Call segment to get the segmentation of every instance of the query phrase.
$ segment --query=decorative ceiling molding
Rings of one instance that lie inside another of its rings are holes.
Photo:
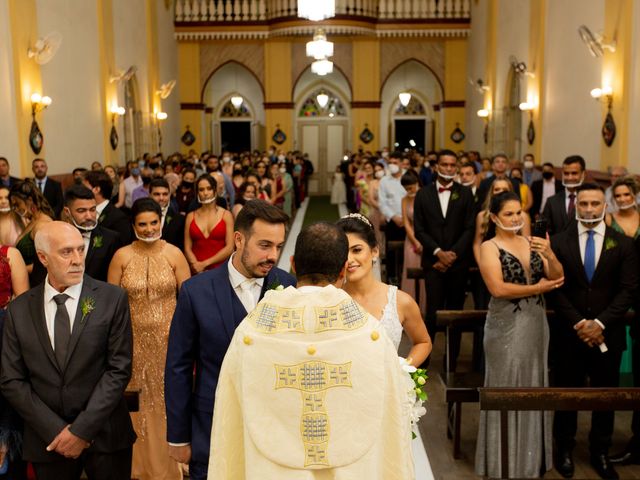
[[[217,40],[246,40],[265,39],[277,37],[292,37],[313,35],[315,27],[297,26],[274,29],[270,31],[216,31],[212,30],[175,32],[174,36],[177,41]],[[449,29],[445,28],[433,29],[377,29],[363,27],[345,26],[325,26],[325,31],[331,35],[344,35],[375,36],[379,38],[425,37],[438,38],[468,37],[471,31],[467,28]]]

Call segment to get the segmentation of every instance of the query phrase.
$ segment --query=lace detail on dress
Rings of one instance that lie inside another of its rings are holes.
[[[384,308],[380,322],[384,329],[387,335],[392,341],[397,350],[400,344],[403,330],[402,324],[400,322],[397,307],[397,286],[389,286],[387,293],[387,303]]]
[[[544,275],[544,265],[542,259],[538,253],[532,251],[530,255],[530,279],[527,278],[526,272],[521,262],[515,255],[508,251],[498,247],[502,269],[503,279],[505,282],[523,285],[532,285],[538,283]],[[527,302],[532,299],[539,305],[543,305],[543,297],[537,294],[536,296],[518,299],[513,299],[509,301],[514,305],[514,313],[521,310],[520,303],[522,300]]]

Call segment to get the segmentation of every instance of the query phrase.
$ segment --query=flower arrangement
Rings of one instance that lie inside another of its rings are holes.
[[[605,243],[604,247],[605,251],[607,251],[616,247],[617,247],[618,243],[617,242],[614,238],[609,237],[605,239]]]
[[[425,369],[417,368],[410,364],[406,358],[399,357],[399,363],[401,368],[407,375],[407,393],[408,403],[410,410],[410,417],[412,433],[412,439],[416,439],[417,424],[420,418],[426,413],[426,408],[422,405],[428,398],[427,394],[424,389],[428,376]]]
[[[91,297],[86,297],[82,299],[80,306],[82,314],[81,321],[83,324],[86,318],[95,308],[95,299]]]
[[[458,200],[460,196],[458,192],[456,191],[454,191],[451,195],[451,196],[450,200],[453,201]]]
[[[96,249],[101,248],[103,245],[103,236],[101,235],[96,235],[93,239],[93,248]]]

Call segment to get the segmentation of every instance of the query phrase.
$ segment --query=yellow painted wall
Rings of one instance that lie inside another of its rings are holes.
[[[287,40],[278,39],[265,42],[264,51],[265,59],[265,103],[273,102],[286,103],[292,102],[292,81],[291,77],[292,63],[291,43]],[[287,150],[293,149],[293,141],[296,135],[293,129],[293,110],[289,108],[265,108],[266,136],[268,146],[273,143],[271,139],[276,130],[280,128],[285,134],[287,138],[285,142],[277,147]]]
[[[445,43],[445,72],[444,85],[445,101],[463,101],[466,97],[467,73],[467,50],[468,44],[466,39],[448,39]],[[463,133],[465,130],[465,107],[445,107],[443,110],[443,123],[442,127],[444,135],[444,148],[455,150],[460,150],[465,148],[465,140],[457,144],[450,139],[451,134],[458,124]]]
[[[99,63],[100,67],[100,82],[99,87],[101,94],[100,96],[103,100],[100,106],[103,120],[103,146],[105,163],[114,165],[118,163],[118,157],[117,150],[112,149],[110,143],[110,135],[112,118],[111,107],[118,105],[117,84],[109,82],[110,71],[114,70],[115,61],[114,44],[113,19],[113,9],[112,0],[98,0],[97,4],[98,26]],[[117,148],[122,148],[123,135],[119,133],[119,145]],[[114,121],[119,122],[118,117]]]
[[[180,42],[178,45],[178,79],[180,98],[180,103],[199,103],[201,90],[200,85],[200,55],[198,42]],[[188,147],[181,143],[181,151],[186,154],[191,148],[199,152],[206,148],[204,134],[202,127],[204,112],[200,110],[187,110],[181,109],[180,114],[180,137],[188,125],[196,140],[193,145]]]
[[[37,13],[35,0],[9,0],[8,7],[11,29],[12,48],[14,73],[16,106],[16,122],[18,126],[19,146],[19,157],[20,170],[14,168],[12,174],[24,176],[31,174],[31,160],[36,157],[29,145],[29,135],[32,118],[30,96],[35,92],[47,95],[42,92],[42,83],[40,67],[36,62],[28,58],[27,54],[28,46],[34,45],[38,38],[38,32]],[[47,133],[43,129],[44,141],[44,147],[38,156],[46,156]],[[38,122],[46,112],[40,112],[37,117]]]
[[[535,77],[527,77],[527,102],[534,104],[533,117],[534,128],[536,133],[534,143],[530,146],[527,141],[523,142],[523,153],[531,153],[535,156],[536,163],[540,164],[544,162],[541,157],[542,152],[541,147],[542,118],[541,111],[545,98],[545,73],[544,68],[545,34],[546,0],[530,0],[530,21],[529,54],[530,63],[535,66]],[[529,121],[528,117],[526,121],[528,126]]]
[[[357,39],[352,42],[353,101],[375,102],[380,101],[380,41],[376,39]],[[365,150],[379,150],[380,128],[380,108],[352,108],[351,126],[352,146],[355,151],[361,144]],[[366,125],[375,137],[370,144],[364,144],[359,137]]]
[[[604,35],[609,42],[617,29],[617,43],[615,53],[605,49],[602,67],[602,85],[613,87],[613,102],[611,111],[616,125],[617,132],[613,143],[609,148],[602,140],[601,159],[601,170],[611,166],[628,164],[628,155],[629,117],[632,62],[631,49],[632,36],[633,0],[606,0],[605,13],[605,26]],[[607,112],[607,103],[603,103],[602,112],[602,121],[603,123]]]

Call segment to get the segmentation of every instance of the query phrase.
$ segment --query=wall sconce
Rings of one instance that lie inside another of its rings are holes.
[[[616,127],[614,119],[611,112],[612,107],[613,95],[612,86],[604,86],[600,88],[595,88],[591,90],[590,95],[596,100],[606,102],[607,106],[607,113],[602,129],[602,136],[605,143],[608,147],[612,145],[616,135]]]
[[[110,132],[110,143],[112,150],[116,150],[119,141],[116,128],[115,127],[115,121],[117,116],[121,116],[125,115],[126,111],[124,107],[121,107],[116,104],[111,107],[110,111],[112,115],[111,119],[112,125]]]
[[[36,120],[36,114],[44,110],[52,103],[52,99],[47,96],[43,96],[38,92],[32,94],[30,98],[31,104],[32,121],[29,138],[29,143],[32,150],[35,154],[39,154],[42,149],[44,138]]]
[[[535,139],[535,129],[533,121],[533,114],[534,104],[527,102],[523,102],[519,104],[519,109],[523,112],[529,112],[529,122],[527,130],[527,138],[529,145],[532,145]]]
[[[486,109],[481,109],[477,111],[477,116],[483,119],[484,121],[484,128],[483,135],[484,143],[487,144],[488,142],[488,127],[490,114],[490,110]]]
[[[159,111],[154,114],[155,118],[157,122],[158,146],[158,152],[161,152],[162,143],[162,139],[161,122],[167,119],[169,115],[165,112]]]

